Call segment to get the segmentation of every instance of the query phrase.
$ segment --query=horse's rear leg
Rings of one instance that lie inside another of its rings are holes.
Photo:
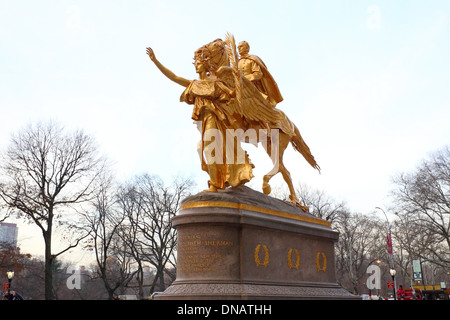
[[[296,196],[295,190],[293,186],[291,176],[289,171],[285,168],[283,164],[280,167],[280,171],[283,177],[283,178],[287,184],[290,192],[289,198],[293,201],[298,201],[298,199]]]
[[[284,165],[283,160],[283,156],[284,152],[288,145],[290,141],[289,137],[287,135],[283,135],[281,136],[280,137],[280,148],[281,152],[279,154],[279,166],[278,171],[282,173],[283,178],[288,186],[290,194],[289,196],[290,200],[289,202],[299,207],[305,212],[309,209],[307,207],[302,205],[296,195],[295,189],[294,189],[290,173]]]
[[[280,168],[280,172],[281,172],[284,179],[288,186],[290,193],[289,197],[291,201],[287,201],[301,208],[304,212],[308,212],[308,207],[301,204],[301,203],[297,196],[294,188],[292,182],[291,176],[289,171],[285,168],[283,164],[282,164]]]

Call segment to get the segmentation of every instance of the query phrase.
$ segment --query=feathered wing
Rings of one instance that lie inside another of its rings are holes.
[[[249,122],[265,123],[270,127],[277,127],[282,120],[285,119],[285,115],[279,110],[273,107],[271,103],[264,97],[251,81],[244,76],[242,74],[240,77],[241,90],[242,94],[241,102],[235,97],[227,106],[228,111],[232,114],[235,113],[241,116]],[[221,72],[220,79],[221,81],[232,89],[236,90],[235,74],[233,69],[225,66]]]
[[[264,122],[273,125],[284,119],[284,114],[280,110],[273,108],[272,104],[263,96],[252,82],[245,77],[242,77],[242,115],[248,120],[253,121]]]

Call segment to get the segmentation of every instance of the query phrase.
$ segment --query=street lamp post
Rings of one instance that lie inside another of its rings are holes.
[[[375,207],[375,209],[378,209],[382,211],[386,219],[388,228],[387,243],[388,241],[387,247],[388,245],[388,254],[390,257],[391,262],[391,266],[390,273],[394,282],[394,299],[397,300],[396,296],[396,292],[397,288],[395,274],[396,274],[394,258],[392,244],[391,229],[388,217],[383,209],[379,207]]]
[[[392,279],[394,283],[394,300],[397,300],[396,285],[396,278],[395,280],[396,270],[393,268],[391,268],[390,271],[390,273],[392,277]]]
[[[13,270],[9,270],[7,271],[8,283],[8,299],[10,296],[10,291],[12,279],[14,276],[14,272]]]

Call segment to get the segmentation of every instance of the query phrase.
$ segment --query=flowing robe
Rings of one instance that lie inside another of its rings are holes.
[[[179,100],[194,105],[192,116],[193,120],[201,122],[201,145],[200,150],[202,161],[202,169],[208,173],[210,178],[208,184],[220,189],[224,189],[229,186],[236,187],[249,181],[253,176],[252,172],[253,164],[251,164],[247,154],[240,146],[240,142],[233,138],[230,138],[228,129],[234,130],[241,129],[243,121],[237,114],[232,112],[233,108],[231,104],[236,103],[235,99],[230,99],[228,93],[223,89],[224,83],[219,80],[193,80],[185,90]],[[244,155],[239,160],[238,155]]]

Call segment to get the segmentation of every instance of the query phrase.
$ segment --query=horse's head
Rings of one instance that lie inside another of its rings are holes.
[[[194,57],[195,61],[203,63],[209,72],[214,72],[222,66],[228,66],[230,65],[226,49],[226,43],[220,39],[217,39],[205,45],[200,48],[195,52]]]

